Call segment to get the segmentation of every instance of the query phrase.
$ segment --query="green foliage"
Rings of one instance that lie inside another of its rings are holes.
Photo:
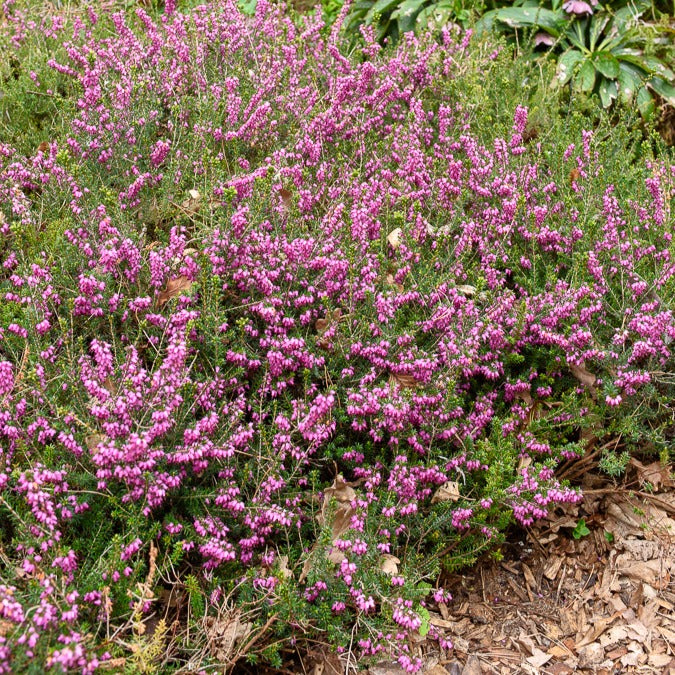
[[[361,25],[372,26],[375,30],[379,41],[397,42],[405,32],[434,30],[454,22],[466,27],[482,13],[490,3],[482,0],[356,0],[353,4],[344,27],[348,34],[357,35]]]
[[[589,9],[576,15],[569,4],[554,0],[550,8],[540,5],[534,0],[526,0],[522,5],[493,10],[483,15],[476,26],[480,31],[499,27],[514,30],[526,28],[538,33],[533,38],[534,44],[552,45],[547,55],[557,55],[558,71],[556,82],[560,85],[570,83],[580,92],[597,94],[604,108],[609,108],[617,99],[625,104],[635,104],[644,117],[652,117],[654,110],[654,94],[658,95],[671,105],[675,105],[675,73],[667,65],[674,57],[673,44],[661,46],[640,19],[652,7],[649,2],[599,6],[593,10],[587,3],[576,3]]]
[[[572,533],[573,538],[578,540],[590,534],[590,531],[586,524],[585,519],[581,518],[577,523]]]
[[[349,534],[367,543],[353,587],[368,590],[377,604],[376,616],[355,610],[353,598],[339,578],[334,545],[340,501],[322,498],[338,471],[347,475],[356,468],[345,452],[364,455],[363,466],[390,468],[396,453],[392,444],[356,432],[346,411],[346,395],[366,370],[340,377],[353,363],[348,346],[368,337],[378,318],[372,299],[392,285],[387,276],[393,257],[386,234],[399,227],[408,248],[416,292],[427,293],[461,261],[470,273],[462,280],[485,322],[497,294],[538,295],[567,280],[575,287],[588,282],[588,253],[603,231],[599,217],[607,180],[612,180],[624,206],[646,199],[644,160],[655,160],[663,150],[657,139],[644,138],[633,114],[624,112],[617,125],[576,97],[568,99],[547,88],[556,68],[550,61],[532,65],[501,38],[485,37],[471,43],[448,76],[418,88],[420,109],[437,119],[442,101],[453,111],[455,132],[465,125],[486,149],[510,134],[517,105],[530,106],[523,153],[512,166],[524,174],[534,167],[557,185],[555,200],[569,206],[584,234],[577,250],[544,255],[536,242],[517,241],[512,251],[532,264],[513,267],[508,287],[491,290],[473,246],[455,254],[454,243],[469,222],[501,204],[494,195],[479,204],[467,189],[456,196],[452,209],[432,208],[404,195],[382,217],[382,236],[374,245],[384,278],[375,279],[367,302],[341,307],[328,295],[319,309],[336,324],[334,349],[325,350],[315,320],[301,324],[297,315],[287,317],[304,342],[322,354],[323,366],[299,369],[292,383],[273,398],[254,400],[244,421],[256,430],[251,443],[238,451],[230,469],[242,501],[255,504],[264,482],[281,475],[292,484],[283,495],[302,515],[290,526],[271,531],[263,553],[273,561],[256,571],[232,560],[202,574],[193,522],[210,514],[225,475],[210,467],[186,471],[184,483],[148,518],[142,500],[129,499],[125,485],[112,480],[102,489],[96,477],[96,419],[87,413],[91,400],[71,382],[94,338],[110,343],[116,382],[127,385],[121,365],[128,350],[136,348],[149,378],[157,376],[170,345],[164,330],[133,312],[122,322],[123,306],[100,317],[72,313],[79,292],[72,283],[83,271],[109,283],[104,296],[151,297],[162,290],[151,286],[147,258],[137,280],[107,274],[73,249],[64,234],[82,224],[69,210],[69,185],[52,185],[24,196],[41,219],[24,227],[4,203],[1,208],[12,223],[7,240],[19,254],[17,274],[49,262],[63,303],[53,307],[59,348],[41,395],[58,431],[70,431],[63,418],[72,417],[85,452],[79,459],[54,443],[16,445],[13,479],[39,462],[68,470],[72,490],[89,505],[70,520],[52,556],[76,555],[81,596],[117,579],[107,616],[83,604],[83,634],[103,645],[110,629],[134,646],[138,670],[157,668],[168,630],[143,638],[130,602],[151,573],[147,543],[160,548],[157,578],[180,589],[176,612],[186,631],[177,660],[187,663],[203,647],[193,630],[236,605],[260,639],[247,659],[281,668],[285,640],[298,638],[350,648],[355,633],[374,634],[389,630],[396,595],[411,603],[422,637],[432,629],[424,602],[441,572],[464,570],[486,552],[499,559],[499,547],[514,519],[511,507],[514,477],[528,467],[522,443],[502,431],[515,422],[513,402],[495,398],[494,415],[478,441],[467,436],[460,449],[486,470],[457,472],[457,486],[447,499],[434,499],[436,486],[400,519],[401,530],[388,543],[405,558],[395,565],[406,584],[392,591],[392,574],[382,569],[383,510],[397,508],[397,497],[380,484],[369,508],[358,512],[363,527]],[[124,149],[104,169],[95,159],[83,160],[64,148],[80,91],[45,65],[56,48],[36,31],[27,36],[16,78],[10,62],[0,65],[6,79],[0,103],[2,137],[31,157],[40,138],[62,143],[56,164],[88,188],[86,218],[102,203],[123,237],[145,253],[169,245],[173,227],[183,228],[199,272],[187,291],[151,308],[155,315],[186,307],[198,313],[186,326],[189,367],[196,377],[178,388],[183,403],[171,414],[174,427],[152,449],[179,447],[190,424],[207,416],[196,402],[198,383],[219,372],[226,405],[242,391],[258,392],[269,372],[232,364],[226,357],[230,350],[254,360],[261,353],[253,335],[268,328],[239,297],[241,289],[210,272],[201,247],[215,227],[227,231],[240,203],[235,187],[223,187],[218,200],[206,199],[247,165],[256,166],[277,148],[266,127],[250,144],[237,139],[210,144],[189,130],[223,125],[223,110],[207,94],[178,90],[174,109],[161,111],[174,124],[185,155],[162,166],[162,184],[144,188],[134,209],[121,208],[118,197],[130,165]],[[456,392],[459,371],[445,381],[447,414],[461,407],[464,417],[478,411],[478,402],[518,380],[550,393],[533,396],[523,427],[552,450],[532,462],[532,471],[553,471],[560,455],[583,455],[585,431],[622,438],[627,451],[604,453],[599,466],[613,477],[623,472],[633,449],[646,439],[665,457],[672,449],[672,379],[662,372],[617,412],[602,402],[617,393],[603,360],[588,366],[607,381],[597,391],[576,393],[577,381],[565,371],[565,353],[555,346],[516,349],[529,321],[526,301],[516,298],[501,371],[496,381],[474,375]],[[323,390],[329,380],[336,392],[335,431],[318,453],[292,472],[272,453],[275,419],[312,390]],[[315,236],[317,218],[302,207],[295,189],[280,212],[276,190],[281,178],[271,172],[253,181],[246,203],[249,222],[265,226],[267,236],[292,242]],[[434,21],[469,21],[483,4],[414,2],[354,5],[385,38]],[[358,182],[368,173],[355,158],[383,157],[397,137],[367,133],[321,149],[321,162],[334,163]],[[32,331],[27,341],[7,332],[0,346],[2,358],[20,368],[23,389],[40,382],[41,355],[54,341]],[[30,529],[32,513],[18,493],[9,491],[0,504],[0,548],[39,544]],[[381,332],[391,344],[409,332],[414,349],[432,349],[439,335],[419,331],[428,309],[411,302]],[[570,42],[566,54],[578,49],[598,80],[619,81],[624,62],[599,43],[589,56]],[[583,146],[587,126],[596,128],[584,191],[575,191],[569,176],[576,164],[565,154],[572,143]],[[37,605],[42,591],[38,579],[2,562],[3,582],[15,583],[27,606]],[[239,77],[242,106],[250,105],[260,87],[245,56],[227,66]],[[611,316],[622,322],[630,293],[624,278],[612,277],[605,298]],[[30,304],[0,303],[0,326],[34,324],[34,309]],[[139,87],[133,97],[133,117],[146,119],[163,107],[160,96]],[[433,250],[411,240],[412,225],[419,216],[441,235]],[[444,465],[460,452],[454,440],[432,443],[429,460]],[[34,67],[43,86],[62,91],[43,109],[25,70]],[[315,286],[318,274],[305,267],[287,280],[288,291]],[[362,252],[347,236],[343,249],[354,278],[362,273]],[[141,159],[156,140],[148,126],[137,125],[136,151]],[[658,269],[648,254],[636,263],[635,272],[656,286]],[[219,56],[217,47],[200,65],[200,74],[217,84]],[[534,227],[525,198],[515,203],[513,219],[524,227]],[[229,513],[224,528],[234,542],[248,534],[239,519]],[[39,672],[47,652],[15,663],[18,672]],[[568,29],[544,13],[539,25],[557,32],[562,49]],[[465,531],[452,523],[459,508],[475,510]],[[297,119],[283,119],[281,139],[299,135]],[[598,325],[593,338],[603,345],[612,338],[611,325]],[[125,548],[137,537],[145,546],[128,561],[121,559]],[[340,3],[326,0],[322,9],[329,20],[339,12]],[[408,468],[421,468],[428,459],[409,451]],[[400,120],[414,113],[408,100],[395,111]],[[442,176],[448,167],[444,153],[432,167]],[[353,486],[358,499],[365,502],[364,477]],[[577,539],[590,533],[581,519],[572,534]],[[309,168],[295,176],[299,186],[313,179]],[[102,20],[93,33],[107,37],[111,26]],[[640,224],[632,210],[627,209],[627,230]],[[666,301],[674,296],[671,282],[658,290]],[[509,13],[500,22],[516,27],[518,13]],[[141,432],[150,425],[149,412],[138,416]],[[583,64],[577,61],[569,81],[578,82]],[[10,289],[9,272],[1,270],[2,291]],[[402,405],[414,400],[415,388],[401,394]],[[597,29],[599,42],[609,38],[609,25]],[[321,592],[310,602],[303,594],[314,586]],[[591,19],[579,35],[586,41],[594,23]],[[237,413],[227,410],[227,424],[238,424]],[[553,221],[566,234],[574,223]],[[432,381],[425,391],[436,394],[442,386]],[[303,490],[291,483],[300,475],[305,481]],[[270,262],[262,257],[255,261],[261,271]],[[331,609],[341,601],[347,608],[343,614]],[[384,389],[388,373],[375,373]],[[217,659],[206,654],[204,664],[210,668]],[[273,591],[259,583],[273,580]]]

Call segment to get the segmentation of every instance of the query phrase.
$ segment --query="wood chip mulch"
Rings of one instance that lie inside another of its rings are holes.
[[[633,482],[623,486],[609,485],[607,479],[589,474],[584,481],[584,501],[558,510],[506,550],[503,560],[482,562],[468,574],[452,576],[447,585],[455,598],[448,606],[433,607],[431,623],[455,644],[452,650],[441,653],[425,640],[415,646],[426,662],[424,672],[430,675],[536,674],[559,675],[576,672],[603,675],[626,673],[675,674],[675,487],[669,469],[656,462],[645,465],[633,459],[628,476]],[[369,675],[403,675],[404,671],[395,663],[386,661],[369,668]],[[323,672],[321,663],[315,664],[314,675]]]

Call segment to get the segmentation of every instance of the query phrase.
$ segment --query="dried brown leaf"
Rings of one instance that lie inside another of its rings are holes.
[[[190,216],[196,215],[199,212],[202,200],[201,194],[195,189],[188,190],[189,197],[180,204],[180,209],[185,213]]]
[[[105,441],[105,437],[100,434],[92,434],[85,437],[85,443],[87,447],[94,456],[98,451],[98,446]]]
[[[538,589],[538,585],[536,581],[533,573],[530,567],[524,563],[523,563],[522,567],[525,580],[528,585],[532,591],[536,591]]]
[[[467,297],[471,297],[475,295],[476,291],[476,287],[472,285],[459,285],[456,287],[458,292]]]
[[[546,653],[535,647],[533,651],[533,655],[527,658],[526,662],[535,668],[539,669],[549,661],[552,657],[552,655]]]
[[[388,273],[385,278],[387,284],[395,288],[398,292],[402,293],[404,290],[404,286],[396,281],[394,275],[390,273]]]
[[[433,496],[431,502],[433,504],[445,501],[456,501],[460,499],[459,484],[455,481],[448,481],[440,486]]]
[[[659,461],[654,462],[648,465],[644,465],[636,459],[632,457],[630,464],[635,467],[640,485],[647,483],[654,487],[657,491],[661,488],[672,488],[675,484],[671,476],[671,469],[666,465]]]
[[[386,554],[380,557],[380,569],[386,574],[392,576],[398,574],[398,566],[401,562],[400,559],[395,556],[388,554]]]
[[[563,562],[563,558],[557,555],[548,561],[544,570],[544,576],[551,581],[552,581],[556,578],[561,567]]]
[[[401,243],[402,229],[400,228],[396,228],[389,233],[387,237],[387,241],[391,247],[395,250],[399,248]]]
[[[236,612],[235,614],[227,617],[219,617],[212,621],[205,624],[205,630],[209,643],[211,653],[217,660],[228,664],[236,653],[236,646],[248,639],[253,631],[254,627],[252,623],[241,620],[241,612]]]
[[[348,483],[340,473],[336,478],[331,487],[327,488],[324,492],[325,499],[329,500],[334,497],[338,502],[347,503],[351,503],[356,497],[356,493],[352,486],[354,483]]]
[[[279,195],[281,199],[284,211],[290,210],[292,203],[292,192],[285,188],[281,188],[279,191]]]
[[[577,650],[596,641],[620,615],[616,614],[610,617],[600,617],[594,620],[593,629],[588,632],[577,645]]]
[[[108,377],[102,382],[103,386],[110,394],[114,396],[115,395],[117,391],[117,387],[116,386],[110,377]]]
[[[344,668],[337,654],[331,651],[327,648],[323,648],[315,652],[311,652],[310,656],[314,662],[314,669],[311,671],[312,675],[343,675]]]
[[[417,388],[419,383],[414,376],[407,374],[394,373],[390,373],[389,380],[390,386],[394,387],[399,386],[403,388],[413,389]]]
[[[580,364],[568,363],[568,366],[573,376],[582,384],[587,387],[593,389],[597,380],[596,376],[586,369],[584,362]]]
[[[284,578],[292,578],[293,574],[288,565],[289,559],[288,555],[283,555],[278,557],[279,571]]]
[[[165,290],[159,293],[157,297],[157,302],[159,307],[163,306],[166,302],[182,293],[189,291],[193,284],[194,283],[185,276],[181,276],[176,278],[172,279],[167,282]]]
[[[315,324],[315,328],[320,335],[326,332],[327,329],[333,324],[338,322],[342,316],[342,312],[340,308],[336,308],[336,309],[327,313],[326,317],[323,317],[316,320]]]

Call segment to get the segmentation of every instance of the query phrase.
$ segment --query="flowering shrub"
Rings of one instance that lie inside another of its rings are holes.
[[[393,52],[383,52],[368,29],[360,52],[345,57],[335,31],[325,38],[318,17],[296,25],[277,7],[259,1],[254,18],[244,18],[232,1],[201,6],[183,15],[167,0],[163,15],[88,12],[55,29],[48,68],[78,93],[69,131],[28,153],[0,144],[0,409],[2,580],[0,591],[0,672],[94,670],[125,657],[140,670],[160,658],[187,663],[200,648],[202,660],[230,665],[243,655],[276,663],[283,643],[322,636],[339,650],[356,649],[365,656],[392,651],[410,673],[422,666],[409,638],[416,633],[450,646],[429,621],[428,605],[451,600],[437,582],[441,570],[459,569],[499,542],[510,522],[525,526],[580,494],[557,478],[558,463],[601,450],[604,435],[666,452],[672,442],[673,352],[672,166],[653,158],[616,173],[632,192],[619,191],[591,131],[553,148],[536,141],[526,106],[514,110],[507,134],[478,132],[455,77],[463,60],[478,74],[495,66],[495,54],[472,47],[470,35],[444,30],[441,41],[409,37]],[[29,19],[7,5],[8,37],[21,50]],[[209,637],[198,647],[193,632],[179,628],[197,622]],[[147,627],[154,612],[164,617],[152,632]]]

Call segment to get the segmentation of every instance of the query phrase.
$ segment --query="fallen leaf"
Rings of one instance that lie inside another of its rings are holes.
[[[117,391],[117,388],[114,383],[110,377],[108,377],[102,382],[103,386],[111,395],[115,395]]]
[[[324,333],[332,324],[337,322],[341,319],[342,311],[340,308],[336,308],[336,309],[327,313],[326,317],[320,318],[316,320],[315,324],[315,328],[320,335]]]
[[[431,667],[424,670],[424,675],[448,675],[448,671],[440,665],[436,664]]]
[[[289,569],[288,564],[289,559],[287,555],[283,555],[278,558],[279,567],[279,571],[284,578],[292,578],[293,576],[292,571]]]
[[[85,437],[85,443],[87,447],[93,455],[97,453],[99,445],[105,441],[105,437],[100,434],[92,434]]]
[[[580,365],[572,363],[568,363],[568,366],[571,372],[576,379],[585,386],[593,389],[597,380],[596,376],[586,369],[584,362],[583,361]]]
[[[601,617],[594,621],[593,629],[587,633],[581,641],[577,643],[577,649],[578,649],[596,641],[607,629],[616,618],[618,618],[618,614],[611,617]],[[602,647],[602,640],[601,645]]]
[[[329,500],[334,497],[338,502],[347,503],[351,503],[356,497],[356,493],[351,484],[347,482],[340,473],[335,479],[331,487],[325,489],[324,494],[324,498]]]
[[[311,652],[312,661],[314,662],[314,667],[312,671],[312,675],[342,675],[344,672],[344,668],[337,654],[331,651],[327,648],[323,648],[319,651]]]
[[[600,665],[604,659],[604,650],[601,644],[595,642],[585,646],[578,651],[579,667],[584,668],[594,668]]]
[[[455,481],[448,481],[440,486],[433,496],[431,502],[433,504],[445,501],[456,501],[460,499],[459,483]]]
[[[625,668],[632,667],[637,667],[639,664],[641,652],[637,652],[633,651],[624,655],[620,658],[620,662]]]
[[[532,591],[536,591],[538,589],[538,585],[536,581],[533,573],[529,566],[523,563],[522,567],[525,580],[528,585]]]
[[[526,662],[536,668],[540,668],[548,662],[552,657],[552,655],[546,653],[535,647],[533,651],[533,655],[526,659]]]
[[[402,231],[401,227],[396,229],[392,230],[387,237],[387,241],[392,248],[396,250],[400,247]]]
[[[279,195],[281,198],[283,207],[286,212],[291,208],[292,204],[292,193],[288,189],[282,188],[279,191]]]
[[[551,581],[552,581],[556,578],[561,567],[563,562],[563,557],[557,556],[549,560],[544,570],[544,576]]]
[[[532,457],[528,454],[522,454],[519,460],[519,463],[517,469],[519,473],[522,469],[526,468],[532,464]]]
[[[192,216],[198,214],[202,200],[202,196],[195,188],[188,191],[189,197],[180,204],[180,209],[188,215]]]
[[[482,675],[483,672],[478,657],[474,655],[470,655],[467,661],[462,672],[462,675]]]
[[[651,666],[659,668],[663,668],[668,665],[669,665],[673,657],[667,654],[659,654],[653,653],[649,655],[648,662]]]
[[[235,614],[225,618],[217,617],[209,617],[205,624],[205,631],[212,656],[222,662],[229,662],[231,658],[235,653],[235,648],[237,644],[247,640],[253,631],[254,625],[249,622],[241,621],[241,612],[236,612]]]
[[[648,465],[644,465],[636,459],[632,458],[629,463],[636,469],[639,483],[643,485],[647,482],[657,490],[661,487],[669,488],[674,486],[675,484],[671,476],[671,469],[659,461],[654,462]]]
[[[395,556],[388,554],[386,554],[380,557],[380,567],[381,571],[388,575],[392,576],[398,574],[398,566],[401,562],[400,559]]]
[[[126,664],[126,657],[119,657],[101,662],[98,667],[104,670],[112,670],[116,672],[120,672],[123,671]]]
[[[472,297],[476,292],[476,287],[471,285],[460,285],[456,287],[458,292],[468,297]]]
[[[432,625],[439,628],[451,629],[455,629],[458,624],[458,621],[452,621],[441,618],[431,613],[429,621]]]
[[[407,374],[394,373],[390,373],[389,380],[390,386],[394,387],[397,385],[403,388],[413,389],[418,386],[418,382],[414,376]]]
[[[386,275],[386,281],[388,285],[392,286],[397,289],[397,291],[402,293],[404,290],[404,286],[401,284],[396,282],[393,274],[390,273]]]
[[[176,278],[172,279],[167,282],[165,290],[159,293],[157,297],[157,302],[159,307],[163,306],[166,302],[184,292],[188,292],[194,283],[185,276],[181,276]]]

